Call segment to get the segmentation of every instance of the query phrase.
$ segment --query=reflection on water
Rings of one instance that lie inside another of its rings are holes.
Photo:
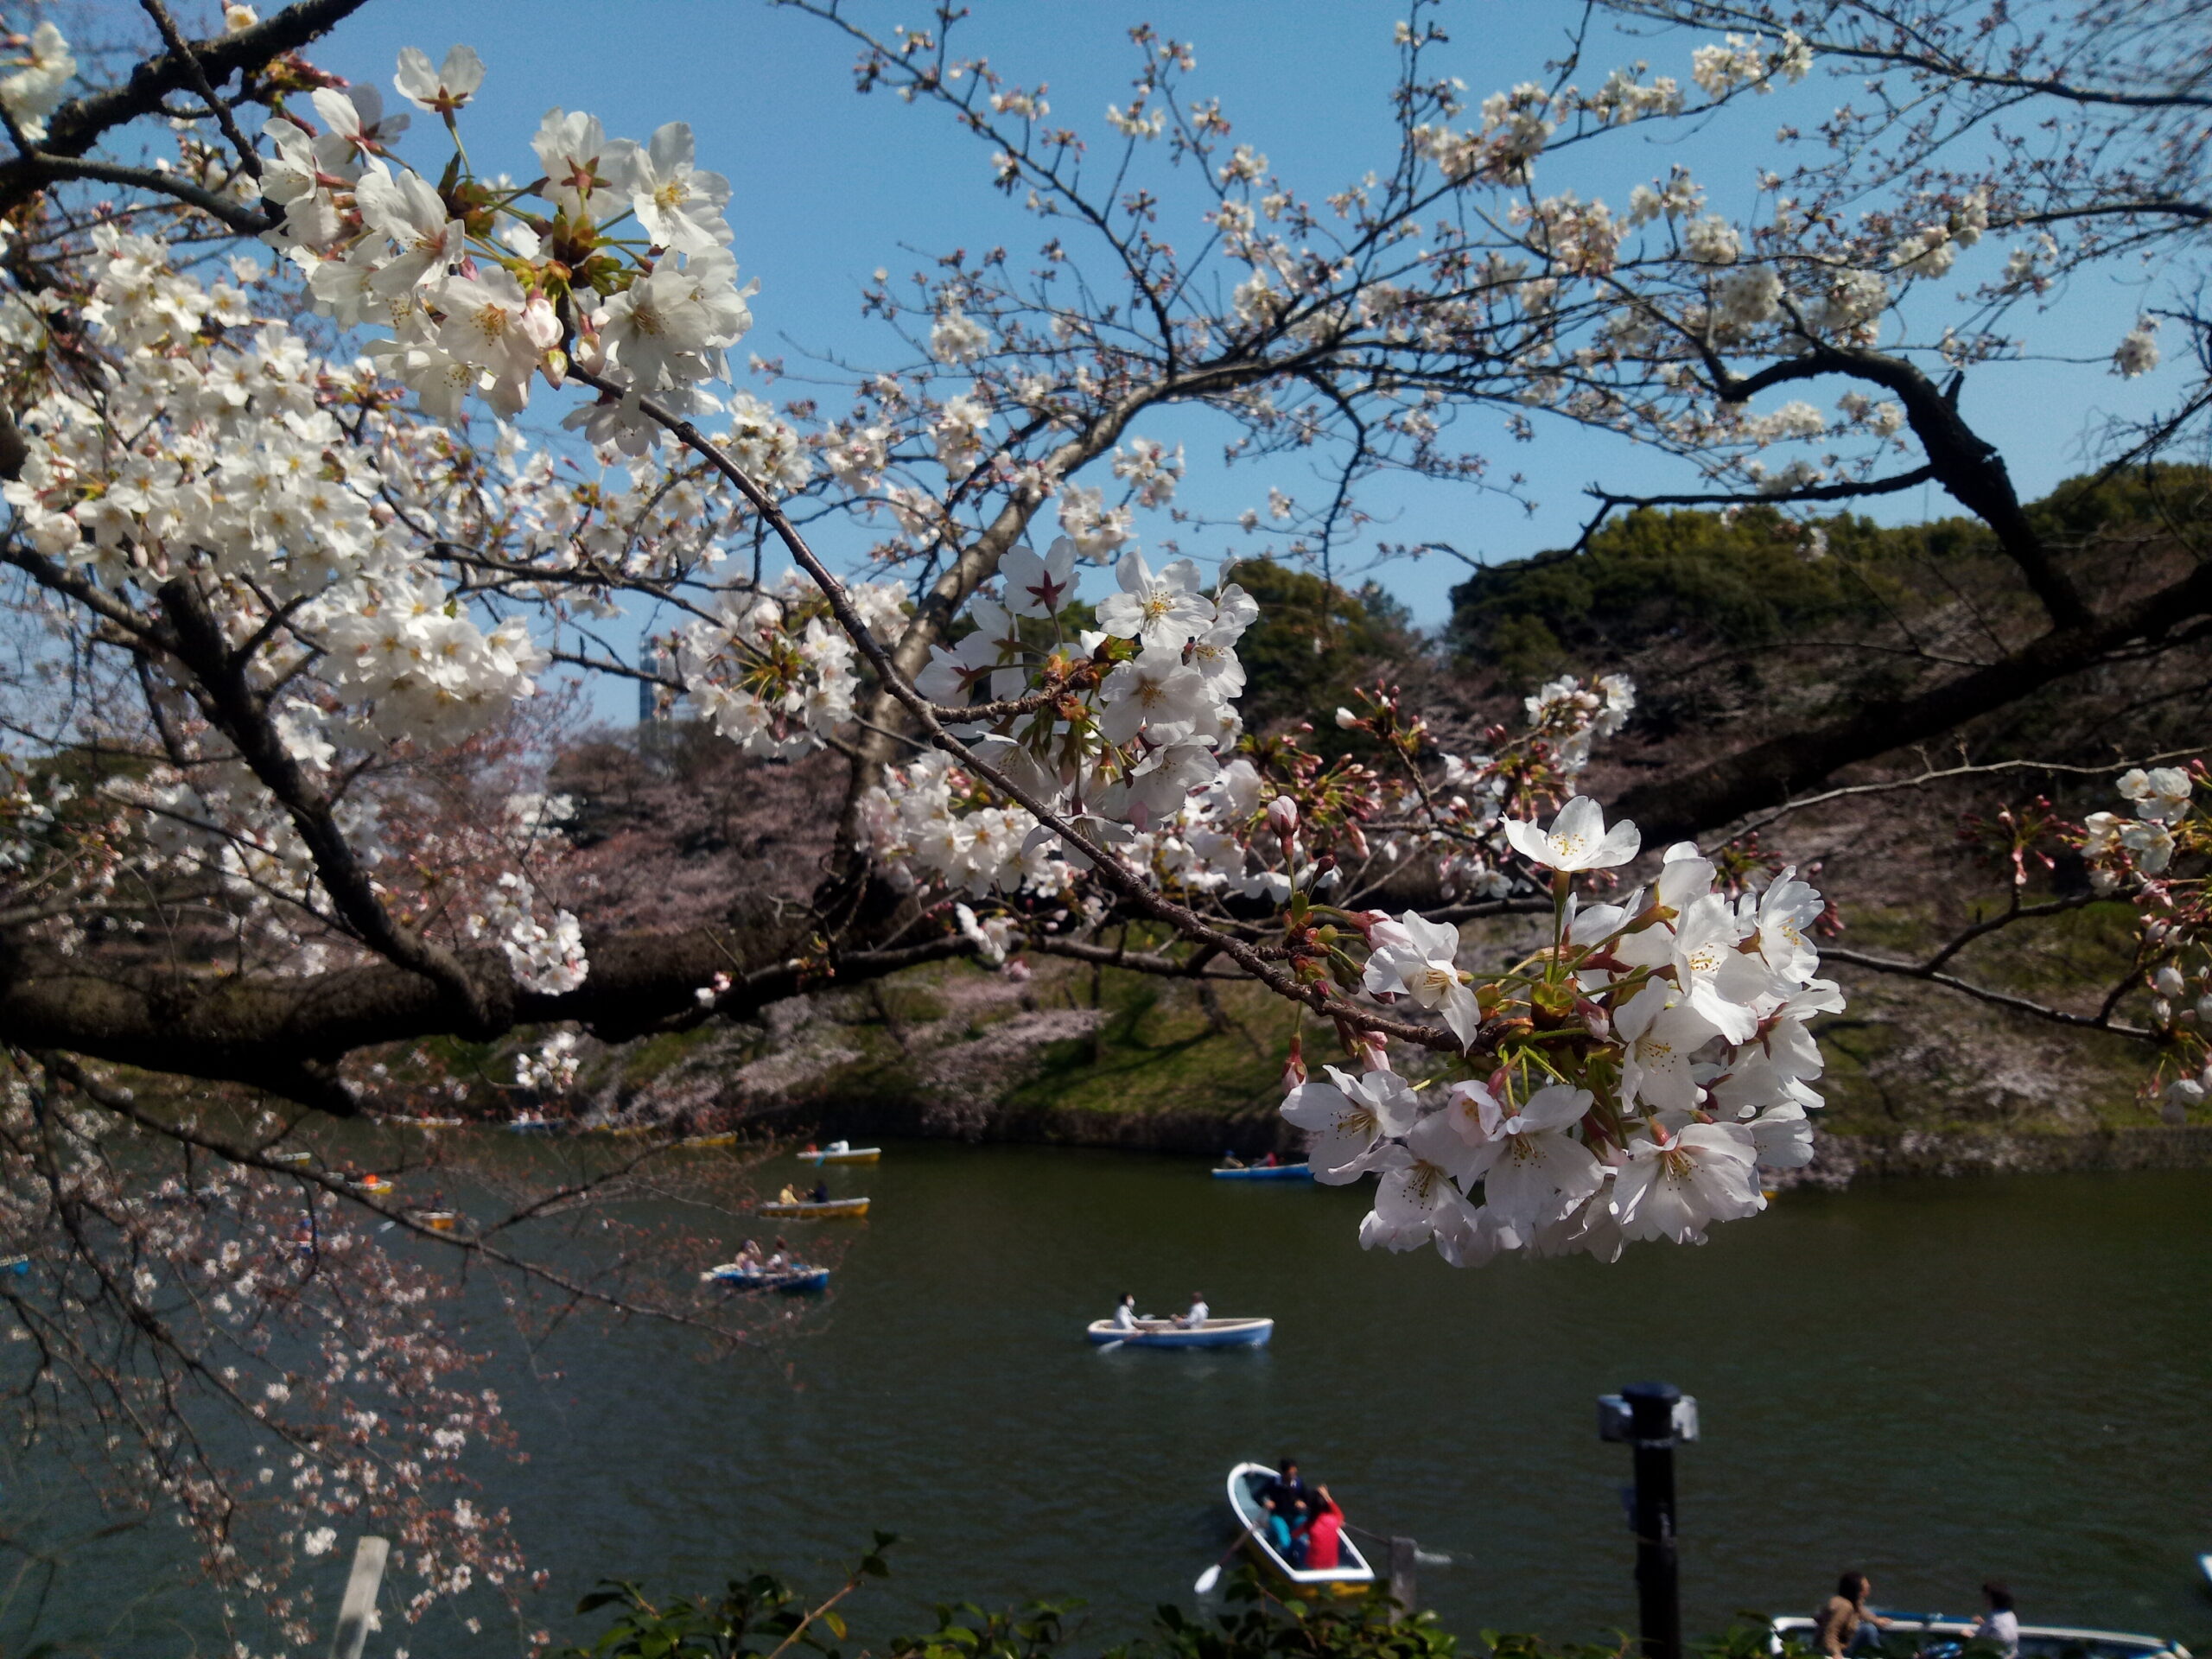
[[[1126,1635],[1156,1602],[1181,1599],[1226,1540],[1223,1478],[1233,1460],[1294,1452],[1366,1529],[1411,1535],[1453,1564],[1423,1570],[1421,1595],[1463,1634],[1487,1626],[1588,1637],[1633,1620],[1632,1548],[1618,1499],[1628,1453],[1597,1440],[1593,1398],[1632,1380],[1664,1378],[1700,1397],[1705,1438],[1679,1459],[1687,1623],[1713,1630],[1741,1609],[1807,1611],[1842,1567],[1865,1568],[1888,1606],[1967,1611],[1985,1577],[2009,1580],[2025,1621],[2145,1630],[2212,1649],[2193,1556],[2212,1547],[2212,1172],[1874,1185],[1843,1195],[1793,1194],[1701,1249],[1641,1248],[1611,1268],[1583,1260],[1452,1272],[1430,1255],[1389,1258],[1357,1248],[1360,1195],[1298,1185],[1211,1183],[1194,1161],[1080,1151],[894,1145],[880,1167],[834,1173],[834,1188],[877,1198],[805,1334],[772,1350],[709,1363],[669,1332],[578,1329],[499,1380],[531,1459],[478,1470],[552,1581],[532,1620],[574,1635],[567,1608],[601,1573],[699,1590],[761,1565],[822,1586],[877,1527],[903,1535],[893,1579],[853,1611],[862,1635],[925,1626],[933,1599],[1080,1596],[1096,1642]],[[1274,1316],[1271,1348],[1209,1352],[1092,1349],[1082,1332],[1127,1287],[1152,1312],[1204,1290],[1216,1313]],[[207,1650],[203,1609],[175,1599],[131,1652]],[[371,1652],[506,1652],[510,1637],[392,1631]],[[344,1567],[335,1556],[315,1573],[333,1606]],[[112,1579],[116,1593],[152,1582],[143,1568]]]
[[[1966,1610],[1984,1577],[2009,1579],[2029,1622],[2089,1624],[2201,1638],[2212,1619],[2194,1584],[2196,1552],[2212,1547],[2211,1173],[2051,1177],[1867,1186],[1844,1195],[1794,1194],[1700,1249],[1639,1249],[1620,1262],[1510,1263],[1474,1273],[1357,1249],[1357,1195],[1290,1185],[1211,1183],[1191,1161],[1077,1152],[918,1144],[839,1184],[879,1199],[813,1334],[776,1357],[704,1367],[650,1339],[573,1344],[561,1383],[513,1398],[534,1461],[494,1476],[563,1603],[601,1570],[706,1587],[737,1567],[766,1563],[816,1578],[877,1526],[906,1538],[872,1626],[943,1596],[1080,1595],[1112,1631],[1188,1588],[1223,1540],[1223,1477],[1233,1459],[1294,1452],[1362,1524],[1452,1554],[1420,1587],[1451,1624],[1586,1635],[1632,1621],[1631,1546],[1618,1498],[1627,1454],[1596,1440],[1593,1396],[1649,1376],[1699,1395],[1706,1438],[1681,1457],[1685,1595],[1692,1629],[1715,1629],[1741,1608],[1805,1611],[1846,1566],[1869,1571],[1888,1605]],[[1203,1289],[1217,1313],[1275,1316],[1272,1348],[1211,1353],[1091,1350],[1081,1331],[1128,1287],[1150,1312]]]

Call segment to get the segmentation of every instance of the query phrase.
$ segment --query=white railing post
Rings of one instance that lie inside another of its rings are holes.
[[[359,1539],[330,1652],[332,1659],[361,1659],[390,1550],[389,1541],[381,1537],[365,1535]]]

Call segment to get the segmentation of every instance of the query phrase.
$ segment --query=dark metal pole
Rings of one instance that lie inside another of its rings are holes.
[[[1649,1382],[1626,1386],[1621,1394],[1630,1408],[1635,1483],[1634,1525],[1637,1546],[1637,1574],[1643,1659],[1681,1659],[1682,1645],[1676,1548],[1674,1452],[1675,1439],[1674,1413],[1681,1391],[1672,1384]]]

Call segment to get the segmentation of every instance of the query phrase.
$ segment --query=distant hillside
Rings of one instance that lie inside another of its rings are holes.
[[[1601,798],[1788,722],[1985,659],[2041,626],[1986,532],[1962,518],[1889,529],[1847,515],[1822,520],[1823,549],[1774,513],[1636,512],[1606,526],[1583,552],[1547,554],[1479,571],[1457,588],[1450,628],[1426,639],[1379,590],[1333,588],[1309,572],[1248,560],[1226,572],[1262,601],[1262,620],[1246,638],[1247,717],[1255,730],[1321,715],[1310,742],[1357,749],[1325,715],[1378,676],[1404,686],[1445,748],[1472,748],[1483,724],[1515,718],[1526,690],[1554,672],[1624,670],[1638,681],[1640,707],[1628,730],[1599,747],[1589,785]],[[1242,989],[1203,999],[1191,986],[1042,962],[1025,985],[959,963],[791,1004],[764,1027],[658,1040],[605,1061],[592,1087],[602,1109],[649,1110],[705,1103],[842,1123],[1193,1147],[1270,1144],[1287,1023]],[[1963,734],[1972,758],[2031,757],[2091,771],[1963,780],[1936,790],[1850,797],[1765,830],[1762,848],[1806,868],[1841,902],[1847,944],[1906,958],[2003,906],[2005,887],[1957,834],[1962,818],[2047,791],[2071,816],[2111,804],[2109,766],[2118,758],[2202,742],[2212,728],[2212,652],[2197,643],[2150,664],[2122,659],[2075,677]],[[761,764],[681,721],[579,743],[559,766],[556,786],[575,797],[573,827],[595,852],[588,889],[563,897],[581,911],[642,925],[694,914],[710,893],[730,909],[804,898],[827,864],[840,770],[835,756]],[[1851,1010],[1822,1024],[1833,1128],[1862,1146],[1910,1147],[1921,1136],[2040,1136],[2152,1124],[2157,1114],[2136,1096],[2143,1052],[1968,1000],[1938,986],[1845,968]],[[2212,552],[2212,471],[2166,468],[2096,486],[2070,482],[2033,509],[2086,589],[2105,602]],[[2127,965],[2126,915],[2113,905],[1971,945],[1951,965],[1970,977],[2031,996],[2059,997]],[[1468,929],[1473,958],[1524,945],[1510,920]],[[2031,900],[2066,876],[2037,869]]]

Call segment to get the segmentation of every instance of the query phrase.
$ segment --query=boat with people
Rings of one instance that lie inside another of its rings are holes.
[[[1345,1529],[1337,1535],[1338,1561],[1332,1567],[1309,1568],[1294,1566],[1269,1536],[1263,1495],[1278,1477],[1278,1471],[1262,1463],[1244,1460],[1233,1465],[1226,1479],[1230,1506],[1243,1532],[1241,1546],[1268,1575],[1287,1584],[1332,1595],[1351,1596],[1366,1593],[1376,1582],[1376,1574]],[[1285,1465],[1285,1470],[1294,1473],[1294,1466]]]
[[[2188,1649],[2179,1643],[2156,1636],[2076,1627],[2021,1624],[2018,1634],[2020,1659],[2191,1659]],[[1889,1625],[1884,1635],[1918,1637],[1922,1659],[1958,1659],[1977,1627],[1977,1619],[1940,1613],[1885,1612]],[[1793,1637],[1802,1648],[1812,1649],[1818,1633],[1817,1621],[1810,1617],[1784,1616],[1770,1620],[1769,1652],[1783,1655]]]
[[[757,1213],[769,1217],[808,1218],[865,1218],[871,1201],[868,1198],[821,1199],[803,1198],[792,1200],[779,1199],[761,1204]]]
[[[463,1127],[467,1120],[460,1116],[443,1116],[413,1115],[385,1115],[378,1121],[392,1126],[428,1129]]]
[[[724,1147],[736,1145],[741,1137],[735,1131],[696,1135],[683,1138],[677,1143],[679,1147],[695,1149]]]
[[[550,1118],[542,1113],[532,1110],[524,1110],[509,1121],[505,1127],[510,1132],[520,1134],[550,1133],[562,1126],[560,1121]]]
[[[1306,1162],[1282,1164],[1230,1165],[1214,1167],[1211,1172],[1212,1179],[1232,1180],[1312,1180],[1312,1170]]]
[[[1087,1338],[1095,1345],[1119,1342],[1128,1345],[1178,1348],[1211,1348],[1259,1346],[1269,1341],[1274,1321],[1270,1318],[1209,1318],[1196,1325],[1166,1319],[1140,1319],[1133,1327],[1122,1327],[1112,1318],[1091,1321],[1086,1327]]]
[[[820,1148],[810,1146],[796,1154],[800,1161],[817,1165],[863,1165],[879,1163],[881,1154],[880,1147],[855,1147],[843,1141],[837,1141]]]
[[[446,1210],[426,1210],[415,1212],[415,1218],[422,1226],[431,1230],[447,1232],[454,1231],[460,1217],[458,1212]]]
[[[826,1290],[831,1269],[797,1263],[781,1269],[770,1269],[732,1262],[713,1268],[702,1274],[702,1281],[718,1282],[737,1292],[772,1291],[786,1294],[802,1294]]]
[[[394,1191],[395,1183],[381,1174],[371,1173],[360,1177],[351,1183],[357,1191],[365,1195],[379,1195]]]

